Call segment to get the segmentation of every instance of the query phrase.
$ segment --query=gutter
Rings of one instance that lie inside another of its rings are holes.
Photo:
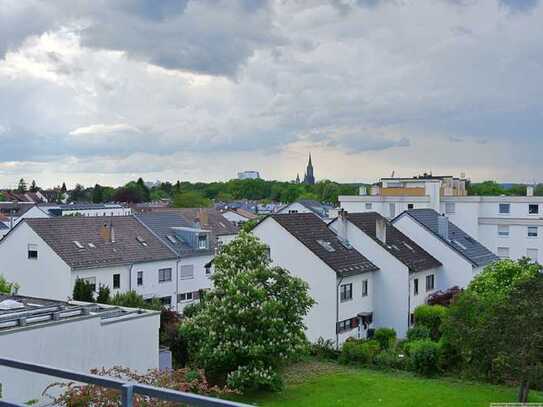
[[[339,350],[339,334],[338,330],[339,316],[339,307],[340,303],[339,296],[339,288],[344,279],[343,275],[341,275],[341,277],[336,287],[336,321],[335,325],[336,335],[336,350]]]

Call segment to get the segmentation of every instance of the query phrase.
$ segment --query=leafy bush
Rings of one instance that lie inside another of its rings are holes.
[[[413,341],[409,345],[409,353],[411,368],[416,372],[422,375],[431,376],[439,372],[438,362],[439,354],[439,344],[430,340]]]
[[[181,335],[180,331],[181,319],[177,313],[164,307],[161,312],[159,338],[160,336],[160,345],[168,347],[172,353],[173,365],[176,368],[184,368],[188,360],[188,347],[186,339]]]
[[[379,342],[381,350],[387,350],[393,347],[396,341],[396,331],[392,328],[380,328],[375,331],[373,339]]]
[[[95,369],[90,372],[100,376],[111,377],[133,382],[180,391],[213,396],[222,396],[236,394],[231,389],[218,387],[209,385],[202,370],[186,369],[181,369],[170,371],[151,370],[145,374],[140,374],[125,368],[116,367],[111,369]],[[112,389],[106,389],[97,385],[84,385],[73,382],[68,383],[55,383],[51,385],[43,392],[52,399],[52,405],[68,407],[84,406],[107,407],[121,407],[120,391]],[[179,406],[178,402],[161,401],[140,395],[134,395],[134,406],[141,406],[170,407]]]
[[[199,311],[202,307],[201,302],[195,302],[197,303],[192,303],[187,305],[184,307],[182,312],[184,317],[187,318],[191,318],[195,316]]]
[[[9,294],[14,294],[20,286],[16,283],[14,283],[8,282],[1,274],[0,276],[0,293]]]
[[[402,353],[395,350],[387,350],[381,352],[375,356],[373,360],[374,366],[380,369],[387,370],[393,369],[400,370],[405,370],[407,367],[407,357]]]
[[[356,364],[368,366],[372,364],[374,357],[380,352],[380,346],[379,342],[372,340],[363,341],[349,340],[343,344],[339,358],[339,362],[343,364]]]
[[[160,310],[163,308],[162,305],[158,299],[154,298],[150,302],[146,301],[143,297],[132,290],[122,293],[116,293],[114,297],[111,300],[110,304],[119,306],[123,307],[148,309],[155,310]]]
[[[413,341],[431,339],[431,333],[430,328],[424,325],[416,325],[408,330],[407,333],[407,337],[408,341],[412,342]]]
[[[446,336],[442,336],[439,342],[439,349],[438,366],[441,371],[453,371],[458,369],[462,361],[460,353],[457,348],[452,345]]]
[[[321,336],[316,343],[309,344],[309,354],[319,359],[332,360],[336,360],[338,357],[340,352],[335,349],[335,343],[332,339],[324,340]]]
[[[100,304],[109,304],[111,300],[109,287],[104,285],[100,285],[97,297],[96,302]]]
[[[82,279],[78,278],[74,284],[73,293],[73,299],[77,301],[94,302],[94,294],[92,285],[88,282]]]
[[[438,340],[441,335],[441,326],[442,322],[446,315],[447,311],[445,307],[438,305],[421,305],[415,309],[415,324],[418,326],[423,325],[430,329],[432,340]]]

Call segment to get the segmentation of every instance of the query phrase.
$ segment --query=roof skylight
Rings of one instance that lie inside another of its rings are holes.
[[[317,243],[321,246],[327,251],[329,252],[333,252],[337,251],[335,249],[330,242],[322,240],[318,239],[320,240],[317,240]]]
[[[84,249],[84,246],[78,241],[73,241],[74,245],[79,249]]]

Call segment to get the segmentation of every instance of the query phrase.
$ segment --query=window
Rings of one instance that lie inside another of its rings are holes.
[[[317,240],[317,243],[325,249],[326,251],[331,252],[335,252],[335,249],[330,242],[322,240]]]
[[[391,218],[395,217],[396,209],[395,203],[390,203],[389,206],[389,215]]]
[[[510,214],[510,204],[499,204],[499,214]]]
[[[528,248],[527,251],[527,257],[531,259],[532,261],[537,262],[538,262],[538,249]]]
[[[446,203],[445,204],[445,213],[448,214],[455,214],[455,203],[453,202],[448,202]]]
[[[426,276],[426,291],[430,291],[434,289],[435,287],[435,275],[433,274]]]
[[[143,271],[138,271],[137,274],[137,286],[142,286],[143,284]]]
[[[171,306],[171,296],[166,296],[168,297],[162,297],[161,296],[160,301],[163,306]]]
[[[187,279],[193,279],[194,277],[194,266],[192,265],[185,265],[180,267],[180,279],[184,280]]]
[[[538,237],[538,227],[536,226],[528,226],[527,230],[528,234],[528,237]]]
[[[74,245],[79,249],[84,249],[84,246],[78,241],[73,241]]]
[[[497,250],[497,254],[499,258],[505,259],[509,258],[509,248],[507,247],[498,247]]]
[[[498,225],[498,236],[504,237],[508,237],[510,235],[509,226],[510,225]]]
[[[408,210],[414,209],[414,204],[411,203],[407,205]]]
[[[114,274],[113,277],[113,289],[120,289],[120,274]]]
[[[362,283],[362,297],[364,297],[368,296],[368,280],[363,280]]]
[[[415,296],[419,294],[419,279],[417,278],[416,277],[413,281],[413,292]]]
[[[193,292],[186,292],[184,293],[180,293],[178,296],[178,302],[187,301],[191,301],[193,298]]]
[[[358,327],[359,323],[359,319],[355,317],[355,318],[344,320],[337,323],[337,332],[339,333],[354,329],[354,328]]]
[[[203,234],[200,234],[198,237],[198,248],[201,249],[207,249],[208,247],[208,240],[207,235]]]
[[[367,210],[371,210],[372,208],[372,203],[365,203],[365,209]]]
[[[209,263],[204,266],[205,270],[205,275],[210,275],[212,271],[212,265],[213,264]]]
[[[34,260],[38,259],[38,249],[36,244],[28,244],[28,259],[32,259]]]
[[[159,282],[164,282],[171,281],[172,279],[172,269],[170,268],[163,268],[165,269],[160,269],[158,270]]]
[[[352,299],[352,283],[348,283],[350,284],[345,284],[340,286],[340,298],[341,302],[343,302],[348,301]]]
[[[529,214],[539,214],[539,205],[537,204],[529,204]]]
[[[288,213],[290,214],[294,214],[298,213],[298,210],[289,210]]]

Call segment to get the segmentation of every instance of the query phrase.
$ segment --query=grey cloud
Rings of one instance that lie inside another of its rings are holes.
[[[501,4],[510,9],[514,11],[527,11],[531,10],[537,6],[539,1],[540,0],[498,0]]]

